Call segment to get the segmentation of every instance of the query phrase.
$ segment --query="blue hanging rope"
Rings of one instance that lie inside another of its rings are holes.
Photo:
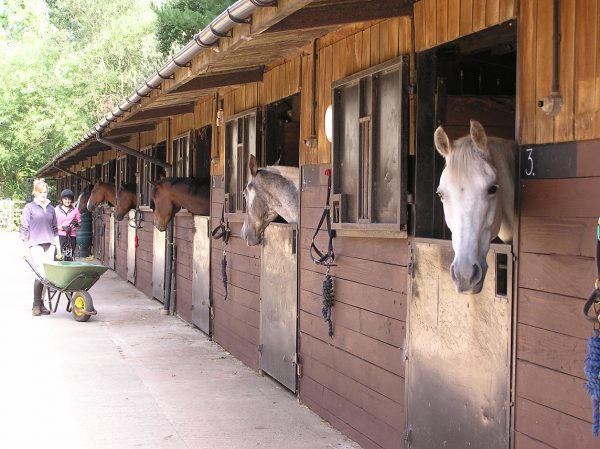
[[[585,385],[589,395],[593,401],[593,423],[592,428],[593,434],[597,437],[599,436],[600,422],[600,339],[600,335],[597,329],[588,341],[588,353],[585,360],[585,371],[588,381]]]
[[[600,217],[598,221],[597,234],[596,257],[597,277],[594,290],[584,305],[583,312],[586,318],[594,323],[595,329],[593,334],[588,341],[588,352],[585,361],[584,371],[588,380],[585,386],[593,402],[593,417],[592,430],[594,435],[598,438],[600,427],[600,331],[597,327],[600,323],[600,313],[597,309],[597,305],[600,304]],[[589,312],[593,306],[594,314],[590,317]]]

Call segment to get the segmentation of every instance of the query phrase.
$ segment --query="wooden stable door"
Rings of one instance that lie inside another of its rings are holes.
[[[210,217],[206,216],[194,216],[193,252],[192,269],[192,323],[205,333],[210,335],[210,227]]]
[[[290,224],[271,223],[264,231],[261,258],[260,299],[260,369],[270,375],[292,391],[296,391],[298,288],[297,226]]]
[[[115,247],[117,239],[115,237],[116,229],[114,216],[111,212],[109,220],[109,235],[108,258],[108,265],[110,269],[115,270],[115,258],[116,254]]]
[[[506,449],[509,443],[511,371],[512,293],[512,257],[510,245],[492,245],[487,257],[488,269],[482,291],[476,295],[457,294],[450,277],[449,269],[453,259],[451,241],[419,239],[413,239],[411,244],[412,254],[412,272],[408,311],[408,344],[406,384],[407,449],[425,449],[440,448],[465,449],[469,448]]]
[[[129,219],[128,224],[127,257],[127,280],[135,285],[136,277],[136,243],[137,229],[135,224],[136,222],[136,210],[130,210],[128,216]]]
[[[164,303],[165,295],[165,271],[166,264],[165,260],[166,256],[166,232],[161,232],[153,225],[153,252],[152,275],[152,297],[163,303]]]

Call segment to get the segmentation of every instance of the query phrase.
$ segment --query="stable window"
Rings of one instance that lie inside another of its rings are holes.
[[[116,160],[112,160],[103,164],[102,163],[101,174],[101,178],[104,182],[109,183],[115,183],[116,173]]]
[[[117,159],[117,177],[116,175],[117,189],[123,184],[127,183],[128,177],[128,171],[127,156],[123,156]]]
[[[406,164],[408,141],[407,57],[401,57],[333,83],[333,111],[334,121],[332,197],[333,227],[337,229],[377,230],[388,231],[405,231],[407,215],[406,204]]]
[[[151,186],[150,181],[157,181],[165,176],[165,168],[142,159],[139,159],[140,167],[140,206],[150,206],[150,200]],[[142,152],[148,155],[156,158],[163,162],[166,161],[166,143],[163,142],[155,146],[142,149]]]
[[[190,176],[190,164],[189,138],[189,133],[181,136],[176,137],[172,142],[174,166],[174,177],[182,177],[186,178]]]
[[[210,125],[195,131],[195,137],[193,140],[193,145],[190,145],[191,171],[191,176],[199,178],[204,178],[210,176],[211,151],[212,145],[212,128]]]
[[[225,177],[226,211],[230,213],[241,213],[245,212],[245,200],[242,193],[247,182],[248,174],[248,161],[251,154],[257,157],[257,149],[259,146],[260,133],[257,125],[259,122],[259,110],[254,110],[251,112],[246,112],[233,117],[225,122]],[[258,156],[256,160],[260,160]]]

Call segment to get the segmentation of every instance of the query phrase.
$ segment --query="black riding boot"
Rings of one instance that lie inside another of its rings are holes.
[[[34,282],[34,297],[32,311],[32,316],[40,316],[42,313],[43,300],[42,302],[43,285],[37,278]]]
[[[41,311],[42,301],[40,300],[35,300],[33,301],[32,314],[34,316],[39,316],[43,313]]]
[[[43,300],[41,302],[40,310],[42,315],[48,315],[52,312],[47,308],[45,306]]]

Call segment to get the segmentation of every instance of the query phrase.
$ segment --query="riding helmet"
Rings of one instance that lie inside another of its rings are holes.
[[[72,199],[74,199],[74,195],[73,191],[69,189],[66,189],[61,192],[61,199],[65,197],[69,197]]]

